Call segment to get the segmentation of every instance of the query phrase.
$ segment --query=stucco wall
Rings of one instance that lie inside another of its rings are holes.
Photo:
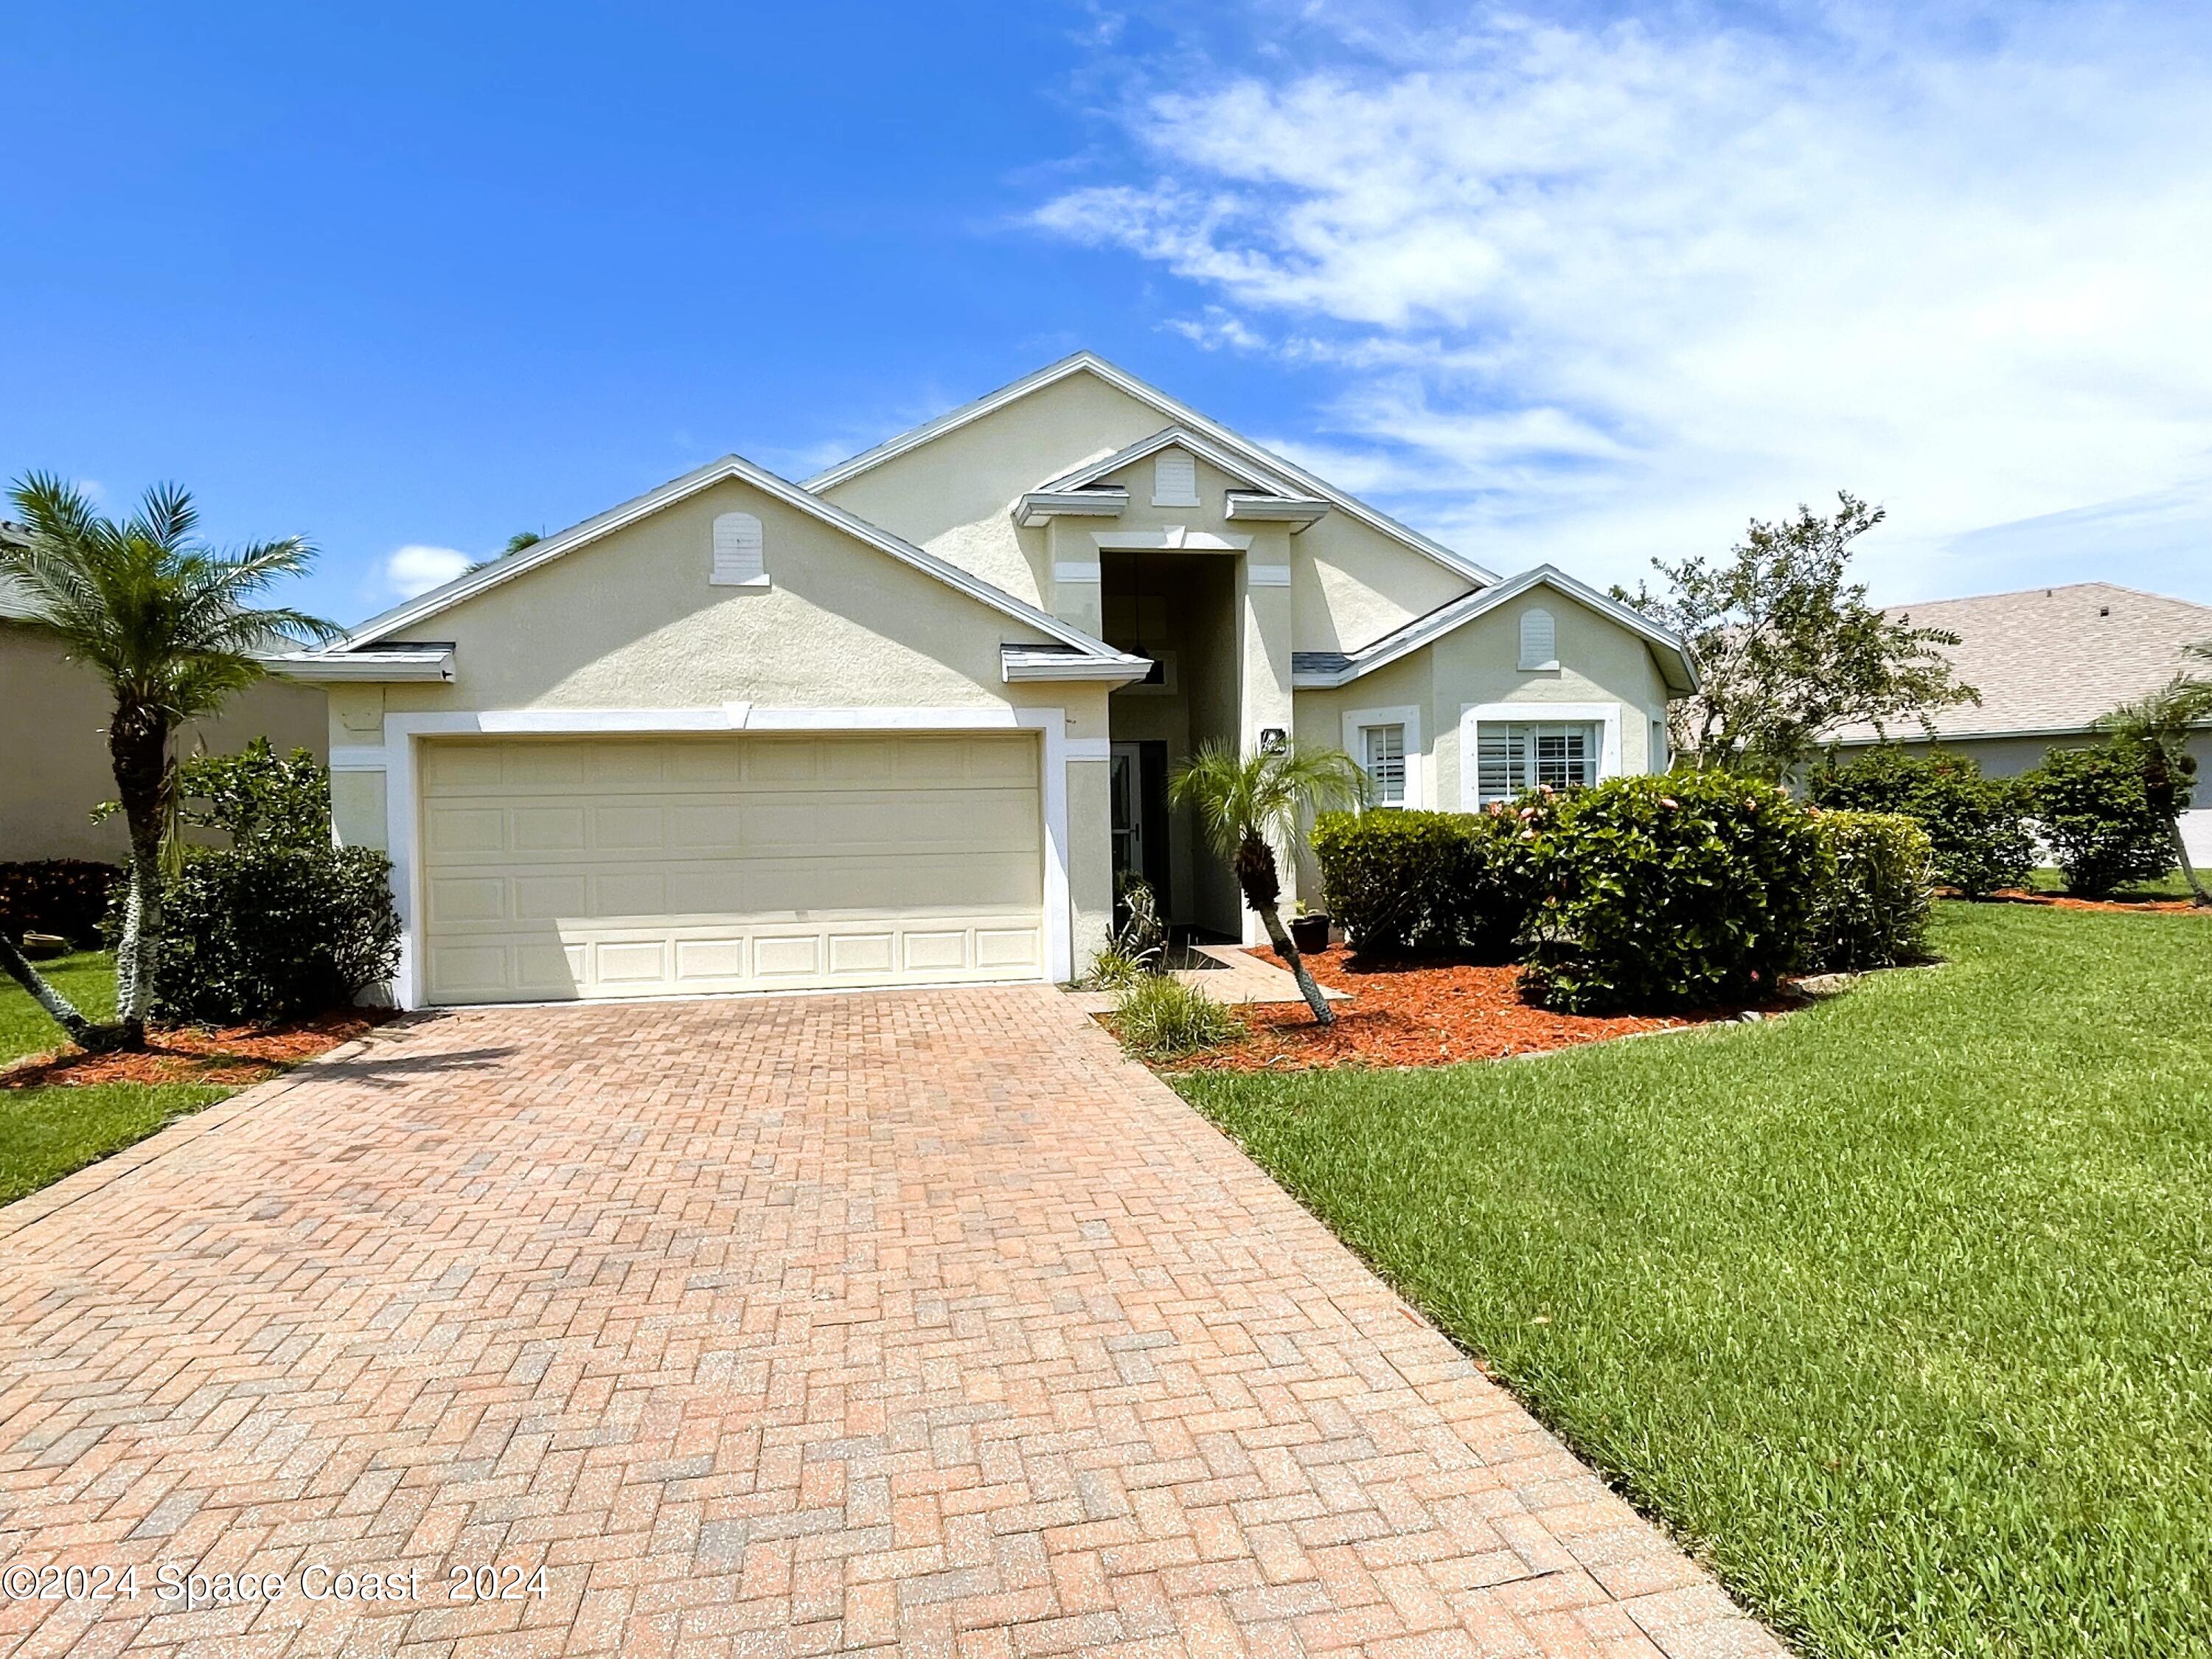
[[[119,818],[95,826],[88,821],[89,810],[116,793],[107,750],[106,731],[112,704],[100,682],[42,635],[17,624],[0,622],[0,861],[58,858],[119,859],[127,845]],[[196,723],[183,732],[179,752],[232,752],[264,734],[280,754],[304,746],[321,758],[326,751],[324,695],[319,688],[271,681],[246,690],[215,720]]]

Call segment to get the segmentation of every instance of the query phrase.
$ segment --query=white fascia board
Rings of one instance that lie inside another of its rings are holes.
[[[1033,528],[1057,516],[1117,516],[1127,508],[1129,498],[1126,489],[1073,490],[1042,489],[1025,493],[1018,502],[1015,513],[1016,522],[1024,528]]]
[[[271,672],[282,678],[308,682],[368,682],[451,681],[456,656],[451,648],[434,651],[371,651],[283,653],[262,659]]]
[[[714,485],[729,480],[740,481],[975,599],[979,602],[1092,655],[1117,655],[1105,643],[981,579],[732,453],[514,554],[501,557],[373,618],[325,652],[307,653],[319,659],[392,635]]]
[[[1182,448],[1251,488],[1278,497],[1290,495],[1279,480],[1255,469],[1249,459],[1231,452],[1205,436],[1179,426],[1171,426],[1040,486],[1040,489],[1055,492],[1088,489],[1102,479],[1169,448]]]
[[[1301,529],[1312,524],[1332,510],[1328,503],[1316,499],[1292,496],[1270,496],[1231,492],[1227,498],[1227,516],[1230,520],[1291,523]]]
[[[1673,662],[1680,674],[1665,676],[1675,695],[1692,695],[1700,684],[1694,659],[1679,638],[1632,608],[1545,564],[1491,587],[1445,605],[1350,654],[1350,659],[1341,669],[1295,676],[1294,689],[1321,690],[1339,687],[1389,664],[1541,585],[1598,611],[1642,637],[1664,664]]]
[[[1125,653],[1109,659],[1071,656],[1064,653],[1024,652],[1020,647],[1002,647],[1002,675],[1006,683],[1032,682],[1084,681],[1125,684],[1142,679],[1152,665],[1150,659]]]
[[[805,481],[809,490],[826,490],[1074,373],[1089,372],[1133,398],[1159,410],[1169,420],[1249,458],[1250,463],[1270,471],[1473,583],[1485,586],[1500,580],[1496,573],[1456,553],[1185,405],[1086,349],[1073,355],[851,458]]]

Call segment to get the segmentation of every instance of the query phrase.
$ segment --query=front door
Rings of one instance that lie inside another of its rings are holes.
[[[1115,742],[1110,750],[1109,793],[1112,864],[1117,893],[1123,874],[1146,875],[1144,773],[1141,744],[1134,742]]]

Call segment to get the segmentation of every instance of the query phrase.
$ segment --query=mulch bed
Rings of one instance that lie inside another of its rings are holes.
[[[149,1048],[140,1052],[94,1054],[72,1048],[24,1060],[0,1072],[0,1089],[128,1083],[142,1085],[192,1084],[236,1087],[257,1083],[347,1042],[393,1016],[389,1010],[356,1009],[275,1027],[165,1028],[149,1032]]]
[[[1725,1015],[1680,1018],[1572,1016],[1532,1006],[1519,997],[1519,967],[1427,959],[1399,963],[1357,958],[1340,945],[1306,959],[1319,983],[1352,994],[1355,1000],[1335,1006],[1339,1018],[1330,1028],[1317,1026],[1304,1004],[1251,1006],[1237,1011],[1251,1033],[1247,1039],[1177,1063],[1180,1067],[1242,1071],[1299,1070],[1353,1064],[1388,1066],[1426,1066],[1528,1054],[1698,1023]],[[1280,966],[1272,951],[1255,951],[1257,958]]]
[[[2007,889],[1990,895],[1993,901],[2046,907],[2109,912],[2191,912],[2212,916],[2212,909],[2195,905],[2191,900],[2156,898],[2093,900],[2056,894],[2032,893],[2018,889]]]

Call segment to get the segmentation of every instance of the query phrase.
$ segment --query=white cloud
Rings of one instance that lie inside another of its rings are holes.
[[[476,562],[471,555],[449,548],[424,544],[407,544],[398,549],[386,558],[383,572],[386,586],[398,599],[410,599],[457,578]]]
[[[1745,522],[1849,487],[1890,507],[1865,562],[1882,587],[1923,592],[2001,579],[1984,556],[1946,563],[1942,550],[1968,532],[2196,489],[2212,475],[2212,140],[2203,113],[2209,29],[2199,13],[2125,5],[1994,8],[1940,32],[1916,10],[1827,7],[1811,29],[1551,25],[1496,13],[1449,32],[1345,30],[1334,53],[1285,53],[1296,70],[1224,78],[1217,66],[1125,112],[1130,155],[1118,178],[1060,195],[1036,218],[1058,234],[1125,249],[1185,279],[1200,298],[1164,324],[1209,347],[1267,353],[1330,375],[1329,447],[1380,452],[1364,467],[1401,511],[1496,566],[1553,559],[1596,579],[1639,574],[1648,556],[1723,546]],[[2164,585],[2212,590],[2212,561]],[[2167,572],[2149,555],[2131,578],[2154,587]]]

